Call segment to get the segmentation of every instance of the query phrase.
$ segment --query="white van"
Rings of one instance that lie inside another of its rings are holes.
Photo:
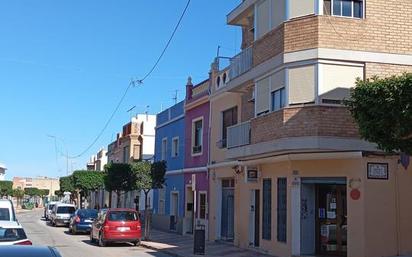
[[[15,221],[17,220],[16,217],[12,201],[3,199],[0,199],[0,221]]]
[[[55,226],[60,225],[64,225],[68,226],[70,221],[70,219],[74,214],[76,210],[75,205],[71,204],[61,203],[57,203],[53,208],[53,209],[50,216],[50,221],[51,225]]]

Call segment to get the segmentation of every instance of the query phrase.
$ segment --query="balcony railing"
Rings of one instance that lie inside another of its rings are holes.
[[[231,148],[238,147],[250,144],[251,132],[251,125],[250,121],[246,121],[248,122],[241,123],[227,128],[227,148]]]
[[[254,48],[250,47],[245,49],[240,53],[232,58],[231,57],[230,64],[230,70],[229,74],[231,80],[239,76],[248,71],[252,68],[253,62],[253,49]]]

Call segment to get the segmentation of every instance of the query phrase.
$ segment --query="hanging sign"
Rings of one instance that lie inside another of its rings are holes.
[[[247,172],[247,181],[250,182],[256,182],[258,178],[258,173],[257,169],[248,169]]]
[[[367,170],[367,178],[370,179],[375,179],[388,180],[389,177],[388,172],[388,164],[386,163],[368,163]]]

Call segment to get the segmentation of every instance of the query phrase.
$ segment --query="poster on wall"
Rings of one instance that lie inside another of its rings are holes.
[[[367,178],[369,179],[388,180],[389,176],[388,171],[388,164],[386,163],[368,163],[367,170]]]

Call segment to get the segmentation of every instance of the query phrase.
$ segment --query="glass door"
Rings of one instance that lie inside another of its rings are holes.
[[[317,251],[319,254],[333,256],[346,256],[347,248],[347,211],[346,190],[346,186],[342,185],[317,185]]]

